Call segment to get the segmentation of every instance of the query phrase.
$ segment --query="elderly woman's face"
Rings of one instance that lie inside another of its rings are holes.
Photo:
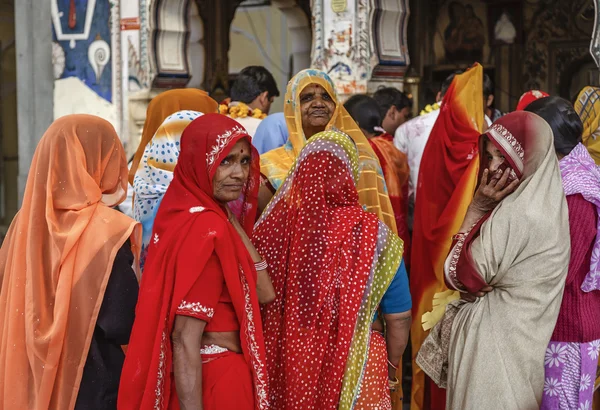
[[[310,84],[302,90],[299,98],[300,100],[301,113],[303,129],[305,130],[306,137],[309,138],[316,133],[324,131],[326,127],[333,115],[336,105],[332,98],[322,86],[315,84]]]
[[[223,204],[233,201],[239,198],[247,181],[250,169],[251,159],[250,143],[245,139],[241,139],[235,145],[227,156],[226,156],[218,167],[213,178],[213,193],[215,200]]]

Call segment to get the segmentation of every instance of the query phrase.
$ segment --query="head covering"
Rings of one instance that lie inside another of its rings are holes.
[[[276,113],[270,115],[260,122],[252,141],[260,155],[284,145],[288,138],[288,131],[284,114],[282,113]]]
[[[467,233],[465,238],[458,241],[449,260],[447,279],[456,288],[474,292],[489,284],[494,290],[472,304],[457,300],[448,306],[443,319],[432,331],[422,350],[437,346],[440,354],[448,360],[448,408],[458,408],[468,402],[475,408],[484,408],[489,404],[488,397],[494,397],[508,408],[539,408],[544,387],[544,372],[543,359],[559,313],[570,254],[570,244],[568,212],[550,126],[542,118],[533,113],[520,111],[508,114],[494,123],[481,140],[480,149],[481,170],[488,166],[485,145],[486,138],[501,151],[521,182],[517,190],[505,198]],[[439,328],[449,327],[452,331],[440,335]],[[440,346],[447,346],[445,353]],[[418,362],[427,369],[426,363]]]
[[[516,111],[520,111],[524,110],[529,104],[538,99],[544,98],[549,96],[549,94],[543,91],[537,90],[531,90],[524,93],[520,98],[516,107]]]
[[[483,68],[478,63],[464,73],[455,75],[446,93],[436,121],[432,129],[422,157],[416,190],[416,196],[411,261],[410,290],[413,301],[413,322],[411,330],[412,352],[415,357],[426,335],[419,319],[433,308],[434,295],[445,290],[443,265],[451,245],[451,239],[461,225],[472,197],[477,179],[478,159],[476,153],[478,141],[484,126],[483,85]],[[413,362],[412,402],[414,407],[423,408],[427,390],[432,408],[443,407],[445,402],[445,391],[431,383],[426,389],[423,370]]]
[[[172,181],[165,195],[156,218],[136,311],[136,318],[122,375],[118,403],[120,409],[164,408],[171,399],[172,352],[170,340],[176,310],[204,270],[205,265],[213,254],[218,258],[240,327],[241,348],[253,375],[256,409],[267,409],[267,394],[264,346],[256,288],[257,275],[252,259],[235,229],[229,222],[225,209],[213,197],[213,178],[219,165],[239,140],[244,139],[251,142],[247,132],[234,120],[219,114],[207,114],[196,119],[185,129],[181,141],[181,150]],[[252,148],[251,171],[242,193],[240,222],[250,236],[255,219],[259,182],[258,153]]]
[[[583,143],[587,148],[595,162],[600,165],[600,143],[598,139],[598,130],[600,126],[600,88],[587,86],[580,92],[574,105],[576,111],[583,123],[584,128],[582,136]]]
[[[370,338],[371,323],[379,303],[400,265],[402,256],[402,241],[374,215],[363,210],[359,203],[356,185],[360,177],[358,152],[351,139],[340,132],[326,131],[314,135],[302,150],[289,175],[257,223],[253,239],[257,249],[269,263],[269,271],[277,295],[276,300],[265,307],[263,313],[272,409],[296,408],[299,402],[306,408],[337,408],[350,409],[357,397],[364,372]]]
[[[70,115],[58,119],[48,129],[38,144],[31,165],[21,209],[13,221],[0,251],[0,344],[0,387],[0,409],[74,409],[89,347],[116,253],[132,234],[136,225],[135,221],[112,208],[125,198],[127,183],[127,162],[123,147],[112,125],[103,119],[88,115]],[[132,242],[136,247],[138,235],[134,235]]]
[[[317,84],[324,88],[337,105],[326,130],[339,130],[349,135],[357,146],[359,151],[360,178],[358,184],[359,202],[370,212],[374,213],[396,233],[394,214],[388,196],[382,170],[376,156],[363,133],[338,100],[334,85],[330,77],[322,71],[311,69],[307,69],[300,72],[288,83],[284,106],[284,112],[289,133],[289,138],[284,146],[271,151],[261,156],[261,173],[266,176],[273,187],[277,190],[282,184],[299,153],[307,141],[303,131],[300,98],[301,93],[308,85]]]
[[[559,162],[565,195],[570,195],[581,194],[585,200],[594,204],[599,215],[600,216],[600,166],[596,165],[585,147],[581,143],[573,149],[569,155],[565,157]],[[582,291],[589,292],[595,290],[600,290],[600,218],[598,220],[597,233],[594,246],[591,257],[590,271],[587,275],[581,287]]]
[[[173,178],[173,171],[177,163],[180,151],[180,142],[184,129],[195,119],[202,115],[202,112],[190,111],[179,111],[166,118],[146,147],[133,183],[135,195],[134,204],[134,218],[142,223],[143,231],[141,265],[143,269],[154,222],[160,204],[167,189]]]
[[[198,89],[186,88],[184,89],[174,89],[163,92],[152,99],[148,107],[144,126],[140,143],[134,157],[129,173],[129,183],[133,185],[133,181],[146,146],[150,141],[159,127],[167,117],[176,112],[184,110],[190,110],[205,113],[216,113],[218,108],[218,103],[209,96],[207,92]]]

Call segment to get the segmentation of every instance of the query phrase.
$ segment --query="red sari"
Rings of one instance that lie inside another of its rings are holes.
[[[204,275],[208,261],[215,256],[220,264],[227,289],[240,326],[240,334],[243,357],[248,365],[252,378],[255,409],[268,408],[264,346],[256,288],[256,271],[252,260],[235,228],[227,221],[227,213],[213,198],[212,182],[216,169],[237,142],[243,138],[249,139],[247,132],[235,121],[219,114],[207,114],[192,122],[184,131],[181,141],[181,151],[173,179],[163,200],[156,218],[136,311],[136,319],[121,379],[118,404],[119,409],[178,409],[176,394],[171,388],[173,363],[171,337],[176,311],[197,280]],[[259,181],[258,154],[253,148],[252,168],[240,201],[238,218],[248,234],[251,234],[256,208]],[[231,390],[217,394],[233,394]]]
[[[371,333],[371,325],[377,308],[401,261],[402,243],[374,214],[364,211],[358,201],[356,182],[359,178],[358,153],[352,141],[343,133],[328,131],[313,136],[298,156],[297,162],[256,225],[253,241],[258,250],[269,263],[269,271],[277,295],[275,301],[263,308],[268,366],[270,402],[274,409],[312,409],[325,410],[359,408],[391,408],[387,378],[386,347],[382,336]]]
[[[432,310],[434,294],[445,290],[443,266],[451,245],[452,237],[459,229],[472,198],[477,178],[478,160],[476,154],[478,139],[481,134],[484,120],[482,95],[483,69],[478,63],[466,72],[455,77],[444,98],[444,103],[426,146],[420,168],[416,197],[411,260],[412,264],[410,287],[413,304],[413,323],[411,329],[413,364],[412,394],[411,409],[445,409],[445,392],[429,380],[414,360],[427,334],[424,330],[421,321],[423,314]]]

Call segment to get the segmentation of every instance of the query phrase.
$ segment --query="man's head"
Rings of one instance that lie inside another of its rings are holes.
[[[442,100],[449,88],[456,75],[457,75],[462,73],[462,71],[455,71],[455,72],[451,74],[442,82],[440,90],[437,95],[436,98],[436,102],[438,103],[442,101]]]
[[[412,106],[412,100],[403,93],[397,89],[392,87],[382,88],[376,91],[373,96],[373,99],[379,104],[382,118],[382,128],[389,134],[394,135],[397,128],[409,119],[410,119]]]
[[[276,82],[272,74],[265,68],[261,66],[250,66],[245,68],[240,72],[231,89],[230,96],[232,101],[238,101],[246,104],[254,109],[257,108],[267,114],[274,99],[280,95]]]
[[[483,80],[483,91],[484,111],[487,116],[492,119],[492,113],[494,98],[493,91],[494,93],[494,86],[492,81],[488,75],[484,73]]]

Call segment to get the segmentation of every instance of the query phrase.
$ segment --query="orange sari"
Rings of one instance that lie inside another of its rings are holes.
[[[148,107],[144,126],[140,143],[135,153],[129,173],[129,183],[133,185],[133,181],[145,149],[147,145],[152,139],[158,129],[167,117],[176,112],[184,110],[198,111],[205,114],[217,112],[218,107],[218,103],[209,96],[207,92],[197,89],[187,88],[185,89],[176,89],[163,92],[152,99]]]
[[[387,133],[368,140],[380,163],[388,191],[388,194],[394,213],[398,235],[404,242],[404,259],[407,267],[410,267],[410,235],[408,227],[408,181],[410,173],[406,154],[398,150],[393,143],[393,137]]]
[[[91,115],[70,115],[56,120],[45,133],[37,147],[30,169],[22,206],[10,227],[0,252],[0,409],[69,410],[74,408],[92,336],[116,253],[130,236],[135,256],[141,232],[136,222],[113,208],[125,199],[127,184],[127,162],[122,145],[112,126],[106,121]]]
[[[444,280],[443,264],[449,252],[453,235],[458,232],[472,198],[477,178],[478,164],[478,142],[483,130],[484,119],[483,106],[483,68],[477,64],[466,72],[456,76],[444,98],[444,102],[425,149],[421,164],[416,199],[413,233],[412,268],[410,279],[411,294],[413,299],[413,324],[411,330],[413,365],[411,409],[443,409],[445,405],[445,392],[429,381],[429,393],[426,397],[426,376],[414,360],[428,332],[423,330],[421,319],[423,314],[432,310],[432,301],[435,294],[447,290]]]

